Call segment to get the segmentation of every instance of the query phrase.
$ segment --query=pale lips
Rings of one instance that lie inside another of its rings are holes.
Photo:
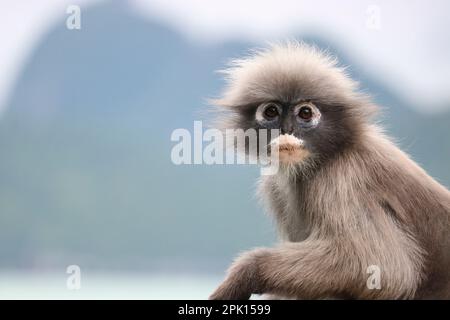
[[[299,162],[303,160],[309,153],[304,147],[303,141],[292,135],[285,134],[273,139],[270,143],[272,147],[277,148],[279,155],[279,160],[282,162]]]
[[[303,141],[299,139],[293,135],[284,134],[279,136],[271,141],[271,146],[276,147],[277,147],[279,151],[293,151],[297,149],[301,149],[303,146]]]

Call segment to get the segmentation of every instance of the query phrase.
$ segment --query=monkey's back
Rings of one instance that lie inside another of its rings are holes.
[[[374,174],[374,184],[379,184],[380,188],[386,189],[386,198],[392,209],[390,213],[394,214],[400,226],[410,232],[424,252],[424,277],[416,293],[415,298],[420,299],[438,298],[445,299],[450,299],[450,194],[449,190],[439,183],[429,175],[407,155],[387,139],[378,134],[372,138],[371,153],[380,160],[374,162],[374,170],[383,167],[382,173]]]

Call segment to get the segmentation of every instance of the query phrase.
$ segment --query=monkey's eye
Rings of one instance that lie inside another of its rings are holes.
[[[279,111],[276,105],[274,104],[268,104],[265,108],[263,112],[264,117],[268,120],[272,120],[278,116],[279,116]]]
[[[311,107],[307,105],[300,107],[300,108],[298,112],[298,116],[302,119],[306,121],[308,121],[312,119],[313,115],[313,111]]]

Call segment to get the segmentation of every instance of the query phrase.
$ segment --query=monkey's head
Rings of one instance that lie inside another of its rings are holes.
[[[361,131],[369,121],[370,116],[375,109],[366,96],[358,92],[358,84],[346,75],[344,68],[338,67],[336,59],[314,47],[301,43],[291,42],[283,45],[275,45],[266,50],[257,52],[250,57],[233,61],[230,68],[224,71],[227,79],[227,86],[222,97],[213,102],[221,108],[228,111],[221,117],[222,127],[247,130],[253,128],[259,131],[263,129],[280,129],[280,136],[270,144],[278,148],[281,163],[298,164],[303,163],[310,159],[326,159],[335,155],[356,142]]]

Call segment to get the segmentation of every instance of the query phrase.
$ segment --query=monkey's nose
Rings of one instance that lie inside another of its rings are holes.
[[[281,128],[281,134],[286,134],[291,135],[293,133],[294,129],[292,128]]]
[[[294,126],[291,119],[289,118],[285,118],[280,127],[281,134],[287,134],[291,135],[294,131]]]

